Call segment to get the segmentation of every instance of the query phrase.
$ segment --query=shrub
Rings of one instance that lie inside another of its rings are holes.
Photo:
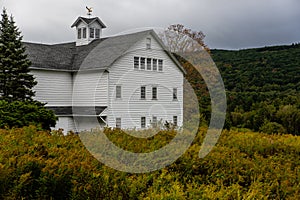
[[[45,130],[50,130],[50,127],[54,127],[56,123],[56,117],[54,113],[50,110],[46,109],[41,103],[33,101],[18,101],[8,102],[2,100],[0,103],[0,128],[25,127],[24,126],[34,125],[40,127]]]
[[[289,135],[273,135],[250,132],[224,131],[217,145],[209,155],[202,159],[198,159],[198,153],[201,147],[201,142],[207,130],[201,127],[194,143],[184,155],[173,164],[161,170],[143,174],[133,174],[120,172],[105,166],[96,160],[83,145],[78,135],[73,134],[65,136],[58,132],[51,135],[44,131],[39,131],[33,126],[16,129],[7,130],[0,130],[0,199],[132,199],[300,199],[300,162],[299,158],[300,150],[300,137]],[[130,143],[130,137],[123,134],[118,130],[106,130],[108,136],[122,147],[127,146],[128,150],[138,150],[137,144]],[[156,149],[159,140],[173,136],[172,132],[168,133],[164,131],[149,142],[149,149]]]
[[[265,121],[263,125],[260,127],[260,131],[266,133],[271,134],[286,133],[286,130],[281,124],[274,122]]]

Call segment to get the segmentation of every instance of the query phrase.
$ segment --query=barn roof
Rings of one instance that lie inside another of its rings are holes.
[[[71,27],[77,26],[79,24],[77,23],[83,22],[87,24],[88,25],[94,22],[98,22],[102,28],[106,28],[105,24],[97,17],[89,18],[82,17],[78,17],[76,21],[73,23]]]
[[[52,110],[57,116],[98,116],[108,107],[102,106],[89,106],[91,107],[85,106],[80,107],[76,106],[55,106],[57,107],[49,106],[45,108]]]
[[[34,69],[43,69],[60,71],[71,71],[75,72],[79,70],[106,70],[119,58],[123,55],[136,43],[144,38],[151,33],[155,37],[157,37],[153,30],[145,31],[129,34],[94,40],[88,45],[80,46],[76,46],[76,42],[51,45],[31,43],[25,42],[26,52],[28,56],[32,63],[31,68]],[[172,55],[172,54],[165,50],[183,72],[185,71],[178,62]]]

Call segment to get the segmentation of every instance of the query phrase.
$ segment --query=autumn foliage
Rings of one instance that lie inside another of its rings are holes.
[[[224,131],[217,145],[209,155],[202,159],[197,158],[206,129],[201,128],[192,146],[182,157],[173,164],[161,170],[155,172],[142,174],[132,174],[120,172],[105,166],[93,157],[84,147],[78,135],[63,136],[60,132],[56,131],[51,133],[38,131],[33,127],[25,127],[20,129],[0,130],[0,199],[300,199],[300,163],[299,159],[300,149],[300,137],[290,135],[267,135],[262,133],[230,131]],[[107,131],[111,140],[117,142],[131,150],[136,150],[138,145],[130,142],[128,137],[123,137],[118,130]],[[155,146],[158,141],[171,134],[162,135],[155,138],[149,146]]]

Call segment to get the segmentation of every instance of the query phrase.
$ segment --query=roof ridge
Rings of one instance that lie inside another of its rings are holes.
[[[147,29],[149,30],[144,30],[136,32],[126,33],[126,31],[123,35],[122,32],[120,34],[116,34],[109,37],[107,38],[112,38],[116,37],[127,36],[139,34],[145,33],[149,33],[155,30],[151,29]]]
[[[76,19],[76,21],[71,25],[71,29],[72,28],[78,24],[80,20],[87,24],[88,25],[93,22],[96,21],[103,27],[101,28],[106,28],[106,26],[99,17],[87,18],[80,16]]]

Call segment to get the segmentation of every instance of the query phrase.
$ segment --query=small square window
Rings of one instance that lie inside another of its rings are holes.
[[[139,69],[139,64],[140,60],[139,57],[134,57],[134,69]]]
[[[177,116],[173,116],[173,124],[175,127],[178,126],[178,117]]]
[[[99,39],[100,37],[100,29],[96,29],[95,34],[95,38]]]
[[[157,71],[157,59],[153,59],[153,71]]]
[[[152,87],[152,98],[153,100],[157,100],[157,87]]]
[[[141,88],[141,99],[144,99],[142,100],[146,99],[146,88],[147,87],[143,86]]]
[[[83,30],[83,38],[86,38],[86,28],[81,29]]]
[[[145,60],[147,60],[143,57],[141,57],[140,62],[140,68],[141,70],[145,70]]]
[[[116,87],[116,98],[121,98],[122,96],[122,92],[121,91],[122,89],[120,85],[119,85],[117,86]]]
[[[121,126],[121,118],[116,118],[116,128],[119,128],[120,130]]]
[[[152,59],[151,58],[147,58],[147,70],[151,70]]]
[[[163,60],[158,60],[158,71],[163,71]]]
[[[145,128],[146,126],[146,117],[141,117],[141,128]]]
[[[81,39],[81,27],[80,29],[79,27],[78,32],[77,38],[80,39]]]
[[[173,100],[177,100],[177,88],[173,88]]]

